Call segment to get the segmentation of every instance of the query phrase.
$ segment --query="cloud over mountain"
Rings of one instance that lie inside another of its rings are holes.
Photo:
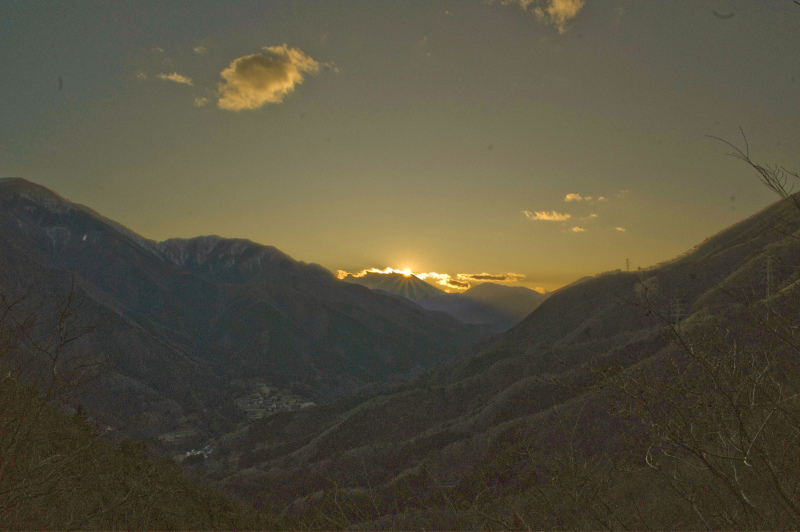
[[[304,79],[304,73],[317,73],[321,65],[301,51],[284,44],[280,46],[265,47],[260,52],[237,58],[220,74],[224,81],[218,85],[218,108],[235,111],[257,109],[268,103],[280,103],[286,95],[292,92]]]
[[[467,280],[485,281],[504,282],[515,282],[526,277],[525,275],[516,273],[492,274],[484,272],[479,274],[469,274],[459,273],[457,278]]]

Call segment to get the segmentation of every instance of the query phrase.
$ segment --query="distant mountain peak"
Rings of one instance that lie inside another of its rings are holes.
[[[0,192],[11,193],[24,193],[35,196],[52,200],[56,200],[69,203],[66,199],[42,185],[37,184],[20,177],[6,177],[0,179]]]
[[[378,289],[413,300],[418,300],[430,297],[440,296],[446,292],[420,279],[414,275],[405,275],[401,273],[387,273],[369,272],[360,276],[349,274],[342,278],[343,281],[362,285],[372,289]]]
[[[90,208],[80,204],[72,202],[58,194],[43,186],[19,177],[0,178],[0,198],[6,206],[15,204],[20,205],[36,205],[45,212],[54,215],[47,222],[43,217],[38,221],[43,227],[47,226],[64,236],[82,233],[85,237],[86,231],[75,226],[76,220],[66,215],[73,213],[81,213],[88,216],[94,221],[134,242],[149,252],[158,254],[155,243],[121,224],[102,215]],[[16,203],[21,199],[23,203]]]

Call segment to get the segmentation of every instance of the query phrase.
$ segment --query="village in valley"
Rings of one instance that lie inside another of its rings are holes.
[[[244,411],[248,422],[280,412],[297,410],[316,405],[312,401],[292,393],[267,384],[262,378],[248,378],[233,382],[246,394],[235,399],[238,409]],[[173,459],[179,463],[189,459],[208,459],[215,451],[214,441],[208,441],[201,447],[196,443],[199,432],[194,426],[198,420],[196,416],[186,416],[180,419],[181,428],[160,435],[159,439],[164,445],[185,448],[191,446],[189,450],[173,455]]]

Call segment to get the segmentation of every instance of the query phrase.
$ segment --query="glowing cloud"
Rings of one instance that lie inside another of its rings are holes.
[[[487,281],[504,282],[515,282],[526,277],[524,276],[526,275],[513,273],[497,274],[484,273],[477,274],[466,274],[458,273],[457,278],[465,280]]]
[[[189,85],[192,86],[193,84],[192,80],[188,77],[177,73],[178,72],[174,72],[170,74],[166,74],[160,73],[157,77],[162,80],[171,81],[176,83]]]
[[[470,282],[449,278],[440,280],[438,284],[451,288],[459,290],[465,290],[471,287],[469,283]]]
[[[501,0],[502,5],[510,5],[515,4],[527,12],[530,8],[538,20],[545,23],[556,27],[560,33],[566,32],[566,23],[570,20],[576,17],[585,4],[585,0]]]
[[[585,232],[585,229],[577,226],[570,228],[571,233],[572,232]]]
[[[590,201],[593,199],[592,196],[581,196],[580,194],[576,193],[570,193],[565,196],[564,200],[565,202],[578,201]]]
[[[522,211],[529,220],[536,221],[563,221],[571,218],[571,215],[566,213],[559,213],[555,211],[548,212],[546,211],[539,211],[533,212],[525,210]]]
[[[516,273],[491,274],[486,272],[477,274],[463,273],[457,274],[455,278],[447,274],[432,272],[428,272],[424,273],[414,272],[409,269],[400,269],[388,267],[384,269],[372,268],[366,269],[356,273],[352,273],[342,270],[337,270],[337,275],[338,279],[343,280],[349,278],[360,278],[370,274],[400,274],[408,277],[413,276],[421,280],[427,280],[448,289],[463,291],[471,287],[470,281],[516,282],[526,277],[525,275]]]
[[[219,99],[217,103],[219,108],[234,111],[257,109],[268,103],[280,103],[286,95],[292,92],[304,80],[303,73],[318,73],[320,64],[299,50],[283,45],[279,46],[265,47],[261,52],[237,58],[220,74],[224,81],[219,84],[218,91]]]
[[[614,228],[618,231],[623,232],[627,231],[626,230],[625,228],[619,227]]]

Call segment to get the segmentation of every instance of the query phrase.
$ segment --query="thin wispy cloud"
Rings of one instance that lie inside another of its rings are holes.
[[[555,211],[537,211],[533,212],[525,210],[522,211],[527,218],[532,221],[564,221],[572,217],[567,213],[559,213]]]
[[[597,214],[591,214],[587,216],[579,219],[582,221],[592,221],[599,217],[598,216]]]
[[[301,51],[284,44],[280,46],[265,47],[260,52],[236,58],[220,75],[223,79],[218,88],[219,98],[217,104],[219,108],[234,111],[258,109],[269,103],[280,103],[286,95],[294,91],[295,87],[303,82],[305,73],[317,73],[321,67],[319,63]]]
[[[197,107],[203,107],[209,103],[210,102],[209,98],[197,96],[195,96],[193,100],[193,105]]]
[[[170,81],[181,84],[185,84],[191,86],[193,85],[191,78],[177,73],[178,72],[174,72],[167,74],[161,73],[157,75],[158,78],[163,80]]]
[[[587,230],[578,226],[575,226],[570,229],[571,232],[584,232]]]
[[[200,45],[195,47],[194,46],[193,51],[197,54],[202,55],[208,53],[208,49],[204,46]]]
[[[625,228],[619,227],[614,228],[618,231],[623,232],[627,231],[626,230]]]
[[[459,290],[465,290],[471,287],[470,286],[469,282],[451,278],[448,277],[447,279],[440,280],[438,284],[445,286],[449,288],[453,288]]]
[[[575,18],[585,5],[586,0],[501,0],[502,5],[516,5],[525,11],[531,11],[540,22],[553,26],[562,34],[566,31],[567,23],[571,20]]]
[[[137,79],[137,80],[142,81],[148,80],[149,79],[148,75],[141,71],[137,71],[135,75]]]
[[[458,273],[457,278],[465,280],[485,281],[504,282],[515,282],[525,278],[525,275],[515,273],[493,274],[484,272],[479,274],[470,274]]]
[[[475,274],[467,273],[459,273],[454,277],[448,274],[433,272],[414,272],[408,269],[399,269],[388,267],[383,269],[375,268],[365,269],[356,273],[352,273],[342,270],[337,270],[337,278],[344,280],[351,278],[361,278],[370,274],[400,274],[408,277],[412,276],[443,287],[462,291],[471,287],[471,281],[515,282],[525,278],[525,275],[516,273],[507,273],[493,274],[484,272]]]

